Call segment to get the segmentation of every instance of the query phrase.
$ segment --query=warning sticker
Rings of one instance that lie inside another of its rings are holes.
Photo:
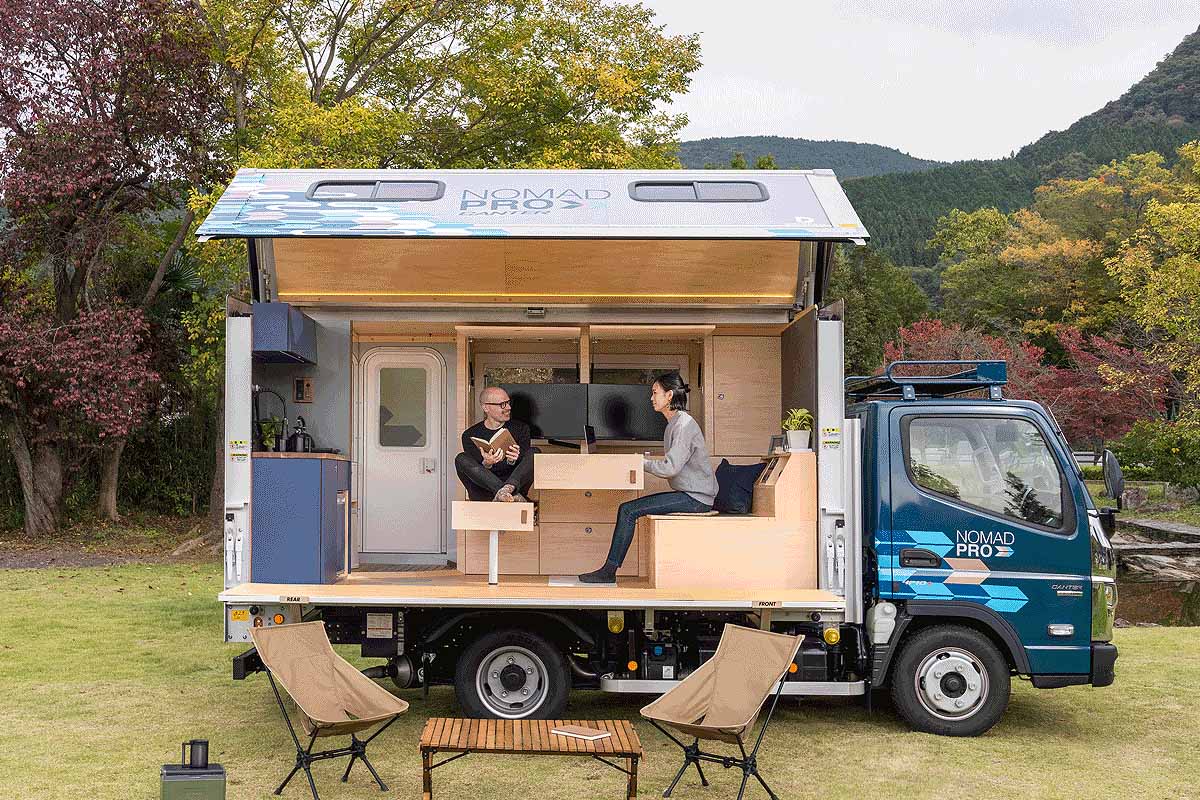
[[[842,432],[840,427],[831,426],[829,427],[822,427],[820,431],[820,447],[824,450],[831,450],[840,449]]]
[[[250,617],[249,610],[245,609],[233,609],[230,613],[230,620],[236,622],[243,622],[248,621]]]
[[[231,462],[238,463],[244,463],[249,459],[250,453],[250,444],[248,440],[229,440],[227,450],[229,454]]]
[[[368,613],[366,616],[366,634],[367,638],[376,638],[391,639],[393,636],[393,615],[389,613]]]

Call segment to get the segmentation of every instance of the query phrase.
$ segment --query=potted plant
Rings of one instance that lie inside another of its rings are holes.
[[[782,427],[787,439],[788,451],[806,450],[810,448],[810,440],[813,421],[812,415],[806,408],[794,408],[789,410],[782,422]]]
[[[273,451],[282,450],[281,441],[284,424],[282,419],[273,414],[267,419],[259,422],[262,431],[263,447],[265,451]]]

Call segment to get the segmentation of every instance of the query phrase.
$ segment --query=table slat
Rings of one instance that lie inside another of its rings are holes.
[[[422,729],[420,743],[422,748],[439,750],[555,754],[611,754],[644,757],[639,736],[633,724],[625,720],[488,720],[441,717],[428,719]],[[580,726],[608,732],[608,737],[593,741],[549,733],[553,729],[562,726]]]

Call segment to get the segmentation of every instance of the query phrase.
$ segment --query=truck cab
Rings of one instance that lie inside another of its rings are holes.
[[[847,417],[859,420],[863,433],[864,535],[874,562],[864,571],[873,603],[867,614],[867,632],[873,646],[873,677],[889,683],[899,711],[918,729],[947,734],[975,734],[993,725],[1007,703],[1010,674],[1026,677],[1038,688],[1112,684],[1116,649],[1111,642],[1115,601],[1115,566],[1105,527],[1111,527],[1111,514],[1099,515],[1053,416],[1037,403],[1003,399],[1004,362],[897,362],[879,376],[849,379]]]

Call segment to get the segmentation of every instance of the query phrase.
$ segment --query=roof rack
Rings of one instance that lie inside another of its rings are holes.
[[[990,400],[1002,400],[1001,388],[1007,381],[1007,368],[1005,360],[912,360],[892,362],[882,374],[870,376],[852,376],[845,379],[846,393],[851,400],[858,401],[870,398],[912,400],[919,398],[944,398],[986,389]],[[896,375],[897,369],[907,367],[942,367],[959,369],[947,374],[921,375]]]

